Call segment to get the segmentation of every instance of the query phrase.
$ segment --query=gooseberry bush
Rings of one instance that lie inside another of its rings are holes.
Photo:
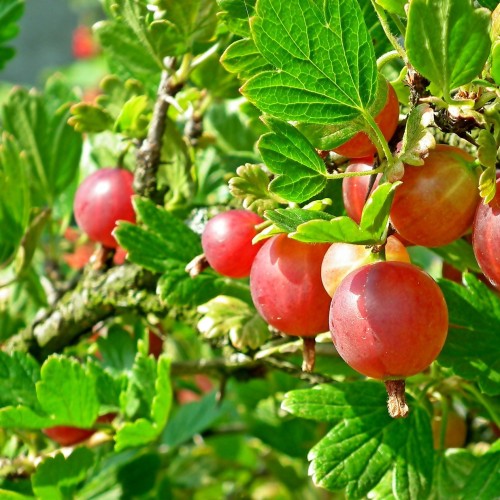
[[[183,0],[81,0],[72,4],[81,14],[78,34],[92,50],[76,51],[74,64],[46,75],[37,90],[6,83],[0,87],[0,492],[1,498],[254,498],[495,499],[500,492],[500,203],[497,174],[500,139],[500,9],[493,0]],[[0,71],[15,54],[12,44],[24,11],[24,0],[3,0],[0,7]]]

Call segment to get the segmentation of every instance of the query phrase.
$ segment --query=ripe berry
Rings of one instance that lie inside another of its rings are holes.
[[[470,169],[469,164],[474,159],[459,148],[446,145],[439,145],[431,151],[422,166],[406,166],[401,185],[397,188],[390,214],[391,221],[398,234],[413,244],[430,247],[446,245],[461,237],[471,226],[479,199],[476,174]]]
[[[132,203],[133,189],[133,174],[126,170],[118,168],[104,168],[93,173],[84,180],[77,190],[74,203],[74,211],[77,224],[90,238],[109,248],[116,248],[118,244],[112,234],[118,220],[123,220],[135,223],[136,218]]]
[[[352,271],[365,265],[383,260],[381,253],[374,253],[370,247],[346,243],[333,243],[326,253],[322,263],[321,272],[321,276],[323,284],[328,294],[332,297],[343,279]],[[385,247],[385,260],[390,261],[397,261],[410,263],[410,257],[404,245],[396,237],[392,235],[388,237]]]
[[[206,225],[202,235],[202,245],[205,256],[208,262],[213,269],[222,275],[234,278],[241,278],[249,276],[253,261],[257,253],[264,243],[263,241],[253,245],[252,240],[257,233],[255,226],[263,222],[262,218],[252,212],[244,210],[232,210],[215,215]]]
[[[305,337],[328,331],[328,314],[330,298],[323,287],[321,280],[321,263],[330,244],[313,244],[303,243],[289,238],[285,235],[279,235],[267,240],[256,256],[250,275],[250,285],[253,302],[261,316],[271,325],[285,334]]]
[[[381,175],[379,173],[371,186],[371,175],[355,177],[347,177],[343,179],[342,186],[342,192],[344,204],[347,215],[359,225],[361,218],[363,209],[366,201],[372,191],[378,186]],[[373,157],[367,157],[351,162],[345,172],[362,172],[372,170],[374,161]]]
[[[500,254],[499,250],[500,246],[500,180],[497,180],[497,189],[495,197],[491,200],[489,204],[480,204],[476,213],[473,226],[473,247],[476,258],[480,267],[484,274],[495,287],[500,290]]]
[[[402,379],[420,372],[425,369],[435,360],[442,348],[446,339],[448,324],[448,315],[446,303],[441,290],[432,278],[416,266],[401,262],[378,262],[360,268],[347,275],[335,292],[330,308],[330,329],[333,341],[341,357],[353,368],[364,375],[381,380]]]
[[[396,93],[391,85],[387,83],[388,90],[387,101],[380,113],[375,117],[375,121],[381,130],[386,140],[390,140],[394,133],[397,127],[399,118],[399,104]],[[365,132],[359,132],[342,145],[332,150],[341,155],[350,158],[362,158],[373,155],[377,152],[375,147]]]

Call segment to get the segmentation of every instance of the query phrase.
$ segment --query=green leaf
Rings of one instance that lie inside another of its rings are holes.
[[[250,79],[242,88],[242,93],[261,110],[281,119],[323,124],[329,124],[348,121],[357,117],[374,101],[377,89],[377,73],[373,46],[358,2],[354,0],[334,0],[330,2],[317,3],[294,0],[284,3],[279,0],[261,0],[257,3],[256,14],[251,24],[253,38],[260,53],[276,69],[263,72]]]
[[[12,405],[0,409],[0,427],[41,428],[57,425],[68,425],[77,427],[88,428],[92,427],[98,415],[99,407],[99,402],[97,397],[96,382],[88,366],[82,366],[77,360],[57,355],[53,355],[46,360],[41,369],[39,379],[35,383],[37,402],[33,398],[33,392],[27,386],[26,377],[23,383],[26,399],[18,402],[17,406]]]
[[[484,284],[467,272],[463,277],[466,284],[465,287],[447,280],[443,280],[439,282],[448,306],[450,326],[447,339],[438,361],[443,365],[451,368],[454,373],[468,380],[477,382],[484,393],[491,395],[500,395],[500,347],[495,334],[500,316],[500,298]]]
[[[237,35],[244,37],[250,36],[250,29],[249,20],[254,14],[254,7],[257,0],[216,0],[221,11],[218,15],[231,32]]]
[[[97,340],[98,349],[102,357],[102,365],[114,371],[128,371],[132,368],[137,350],[136,344],[129,333],[118,325],[114,325],[109,328],[106,337],[99,336]]]
[[[124,222],[120,222],[114,233],[121,246],[127,250],[129,260],[138,264],[152,271],[164,272],[175,267],[184,267],[192,258],[201,253],[200,238],[181,221],[164,209],[143,198],[135,197],[134,204],[138,216],[144,225],[140,226]]]
[[[471,496],[477,498],[494,498],[498,496],[500,484],[498,471],[500,470],[500,448],[498,440],[487,453],[479,457],[474,468],[471,472],[467,483],[462,491],[463,498],[471,498]]]
[[[80,447],[73,451],[69,457],[65,458],[63,454],[59,453],[52,457],[47,457],[43,462],[39,464],[31,479],[33,490],[38,500],[63,500],[74,496],[71,494],[76,490],[77,486],[84,481],[91,468],[94,464],[94,455],[88,448]]]
[[[271,191],[290,201],[297,202],[303,202],[318,194],[326,185],[326,167],[313,147],[301,133],[290,124],[267,116],[265,122],[273,132],[263,135],[259,141],[258,146],[264,161],[270,170],[278,176],[268,185]]]
[[[195,307],[208,301],[221,294],[225,288],[225,280],[219,275],[214,272],[206,271],[193,278],[186,272],[184,268],[173,268],[163,274],[158,283],[158,290],[161,298],[168,306],[182,306]]]
[[[115,132],[121,133],[127,137],[140,139],[146,137],[151,110],[149,101],[147,97],[143,95],[138,96],[134,96],[125,103],[119,115],[116,120],[114,128]]]
[[[398,15],[402,17],[406,17],[406,13],[404,7],[407,2],[404,0],[376,0],[376,3],[383,7],[386,10],[390,12]]]
[[[389,211],[395,191],[399,183],[383,183],[378,186],[370,196],[363,209],[361,221],[359,226],[349,217],[345,216],[335,217],[329,221],[321,220],[313,220],[299,225],[291,237],[304,242],[343,242],[366,245],[383,243],[386,237],[389,215]]]
[[[433,438],[430,419],[428,413],[418,407],[412,414],[411,426],[407,430],[407,436],[403,445],[398,451],[394,473],[393,482],[393,491],[397,500],[410,500],[424,498],[428,498],[431,490],[433,474],[433,463],[434,457]]]
[[[16,275],[21,276],[29,269],[40,239],[47,223],[50,219],[51,215],[51,211],[48,209],[40,210],[34,209],[35,214],[31,221],[29,226],[23,236],[19,250],[16,256],[15,266]]]
[[[383,240],[386,233],[389,217],[390,210],[395,193],[396,188],[402,183],[396,182],[394,183],[384,183],[379,185],[371,194],[364,206],[360,223],[360,229],[373,235],[373,239]]]
[[[425,104],[417,106],[411,110],[407,118],[407,122],[403,138],[401,150],[397,155],[400,162],[416,166],[421,166],[424,162],[422,156],[428,153],[429,149],[435,148],[435,140],[433,135],[426,128],[433,116],[433,112],[431,108]]]
[[[254,41],[248,37],[244,39],[238,40],[230,45],[223,54],[220,61],[227,71],[237,74],[239,78],[246,80],[261,72],[269,71],[273,68],[260,53],[257,48]]]
[[[217,401],[216,392],[214,391],[204,396],[200,401],[182,405],[169,421],[161,438],[161,443],[171,447],[175,447],[190,440],[194,436],[202,432],[212,426],[214,422],[227,412],[226,406],[221,404]]]
[[[406,492],[427,494],[432,480],[432,438],[429,415],[414,402],[408,419],[390,419],[385,403],[386,397],[383,384],[369,381],[352,382],[332,385],[322,385],[309,389],[292,391],[286,394],[282,406],[286,410],[299,417],[322,421],[331,421],[336,424],[329,432],[311,451],[308,458],[311,462],[310,472],[316,484],[332,491],[345,487],[347,498],[362,498],[379,483],[395,464],[396,479],[393,488],[394,495],[404,498],[420,498],[407,496]],[[402,491],[396,489],[402,485],[409,489]],[[419,449],[413,448],[416,443]]]
[[[288,209],[278,209],[271,211],[267,211],[264,216],[280,229],[289,233],[295,232],[300,225],[313,220],[322,220],[329,221],[333,219],[333,216],[325,212],[314,210],[309,210],[298,208],[292,208]]]
[[[468,271],[480,273],[481,271],[477,263],[471,244],[461,238],[447,245],[440,247],[433,247],[432,252],[437,254],[444,260],[460,271]]]
[[[344,143],[351,138],[357,133],[364,130],[368,130],[366,122],[361,114],[355,118],[347,121],[341,121],[325,124],[302,122],[297,123],[298,130],[303,133],[315,148],[322,150],[330,150]],[[372,103],[367,106],[367,113],[373,117],[377,116],[386,104],[388,95],[388,83],[380,73],[378,76],[378,89],[375,98]],[[370,5],[369,8],[373,9],[369,1]]]
[[[393,49],[393,47],[386,35],[381,25],[377,14],[372,4],[371,0],[358,0],[361,9],[374,47],[376,56],[379,57]],[[399,2],[404,4],[405,0],[383,0],[387,3],[394,3]],[[389,24],[393,33],[398,31],[389,18]]]
[[[434,477],[434,486],[435,498],[441,499],[452,498],[463,498],[462,493],[469,481],[471,473],[479,458],[475,456],[468,450],[464,449],[449,449],[442,453],[436,453]]]
[[[16,140],[10,135],[3,133],[0,142],[0,193],[0,219],[2,223],[2,228],[0,232],[0,265],[12,259],[19,247],[23,236],[29,224],[30,208],[29,169],[25,154],[21,153],[20,147]]]
[[[39,407],[35,388],[35,384],[40,378],[40,366],[32,357],[24,353],[19,352],[15,352],[10,356],[5,353],[0,351],[0,407],[8,406],[21,405],[32,407]]]
[[[150,31],[151,14],[148,10],[146,3],[129,0],[117,0],[110,11],[110,20],[97,22],[93,28],[101,45],[109,59],[112,69],[116,68],[120,76],[127,77],[133,76],[142,81],[146,81],[159,74],[163,67],[162,58],[157,45],[163,43],[164,34],[153,35]]]
[[[485,204],[489,203],[494,198],[496,191],[496,167],[497,147],[495,139],[491,133],[487,130],[481,130],[477,139],[477,143],[479,144],[478,153],[478,158],[480,162],[486,169],[481,173],[479,187],[480,191],[480,195],[483,199]]]
[[[17,24],[24,12],[24,0],[3,0],[0,6],[0,70],[4,68],[7,61],[11,59],[14,56],[15,52],[11,47],[5,47],[4,44],[17,36],[19,31]]]
[[[162,36],[157,43],[161,57],[180,55],[187,53],[197,53],[196,46],[210,41],[214,35],[217,24],[217,6],[215,0],[185,0],[181,2],[174,0],[156,0],[155,2],[166,15],[165,19],[154,21],[151,25],[151,31],[153,35]]]
[[[55,415],[58,424],[65,424],[85,428],[91,428],[98,416],[99,404],[96,392],[95,379],[91,376],[88,367],[82,366],[77,360],[53,354],[42,366],[40,379],[36,384],[37,395],[42,409],[49,415]]]
[[[124,414],[130,419],[150,416],[152,402],[155,395],[155,381],[157,373],[157,365],[153,357],[138,352],[135,358],[133,366],[128,381],[126,391],[120,395],[120,405]]]
[[[161,154],[161,159],[163,163],[160,167],[158,173],[158,183],[160,190],[164,187],[169,189],[165,199],[165,204],[168,209],[175,210],[176,207],[188,204],[188,200],[192,199],[194,190],[191,172],[191,159],[185,139],[179,131],[175,122],[167,118]]]
[[[497,84],[500,85],[500,39],[498,39],[493,42],[492,53],[492,63],[490,71],[491,71],[491,75]]]
[[[229,189],[232,196],[241,200],[244,208],[261,214],[265,211],[277,207],[279,203],[277,199],[270,194],[268,190],[268,186],[270,179],[268,175],[263,169],[261,165],[253,165],[248,163],[237,168],[236,175],[229,180]]]
[[[489,30],[491,13],[485,9],[475,9],[469,0],[415,0],[410,3],[406,36],[406,44],[407,54],[411,63],[417,71],[430,80],[440,93],[447,98],[452,90],[467,83],[480,74],[487,59],[490,51],[490,43]]]
[[[167,422],[172,402],[172,389],[170,379],[170,361],[162,355],[158,359],[154,389],[155,393],[151,403],[150,412],[148,418],[140,418],[132,422],[125,423],[118,431],[115,437],[116,442],[115,449],[117,452],[129,447],[145,445],[154,441],[159,437]]]
[[[47,82],[44,95],[39,93],[21,88],[16,88],[10,95],[9,100],[3,105],[3,120],[4,128],[15,137],[26,155],[29,167],[30,183],[33,206],[42,207],[46,205],[52,206],[56,198],[64,192],[77,176],[82,146],[82,137],[71,128],[67,123],[70,113],[69,109],[72,104],[65,101],[59,102],[61,96],[59,90],[53,93],[53,86],[59,87],[58,80],[52,79]]]

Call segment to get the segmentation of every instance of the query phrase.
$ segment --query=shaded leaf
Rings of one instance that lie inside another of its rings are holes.
[[[445,296],[449,311],[449,318],[450,326],[446,342],[438,360],[442,364],[450,368],[456,374],[468,380],[476,381],[485,394],[494,395],[500,394],[500,346],[498,342],[496,333],[500,314],[500,298],[484,284],[470,274],[464,274],[465,287],[447,280],[441,280],[439,284]]]
[[[33,490],[39,500],[50,500],[70,498],[78,485],[83,482],[89,472],[95,461],[93,453],[86,447],[81,447],[74,450],[66,459],[62,453],[57,454],[53,457],[47,457],[37,468],[31,479]]]
[[[491,41],[489,37],[490,13],[487,9],[475,9],[469,0],[415,0],[410,3],[406,36],[406,44],[407,54],[411,63],[417,71],[427,78],[445,98],[449,96],[451,90],[468,83],[481,72],[489,54]]]

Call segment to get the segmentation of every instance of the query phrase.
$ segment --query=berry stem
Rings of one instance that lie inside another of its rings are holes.
[[[385,384],[388,396],[388,409],[389,415],[393,418],[404,418],[408,416],[409,410],[406,402],[405,395],[405,380],[401,379],[402,380],[389,380],[385,381]]]
[[[303,337],[303,359],[302,370],[308,373],[312,373],[314,369],[315,363],[316,354],[315,345],[316,344],[315,337]]]

